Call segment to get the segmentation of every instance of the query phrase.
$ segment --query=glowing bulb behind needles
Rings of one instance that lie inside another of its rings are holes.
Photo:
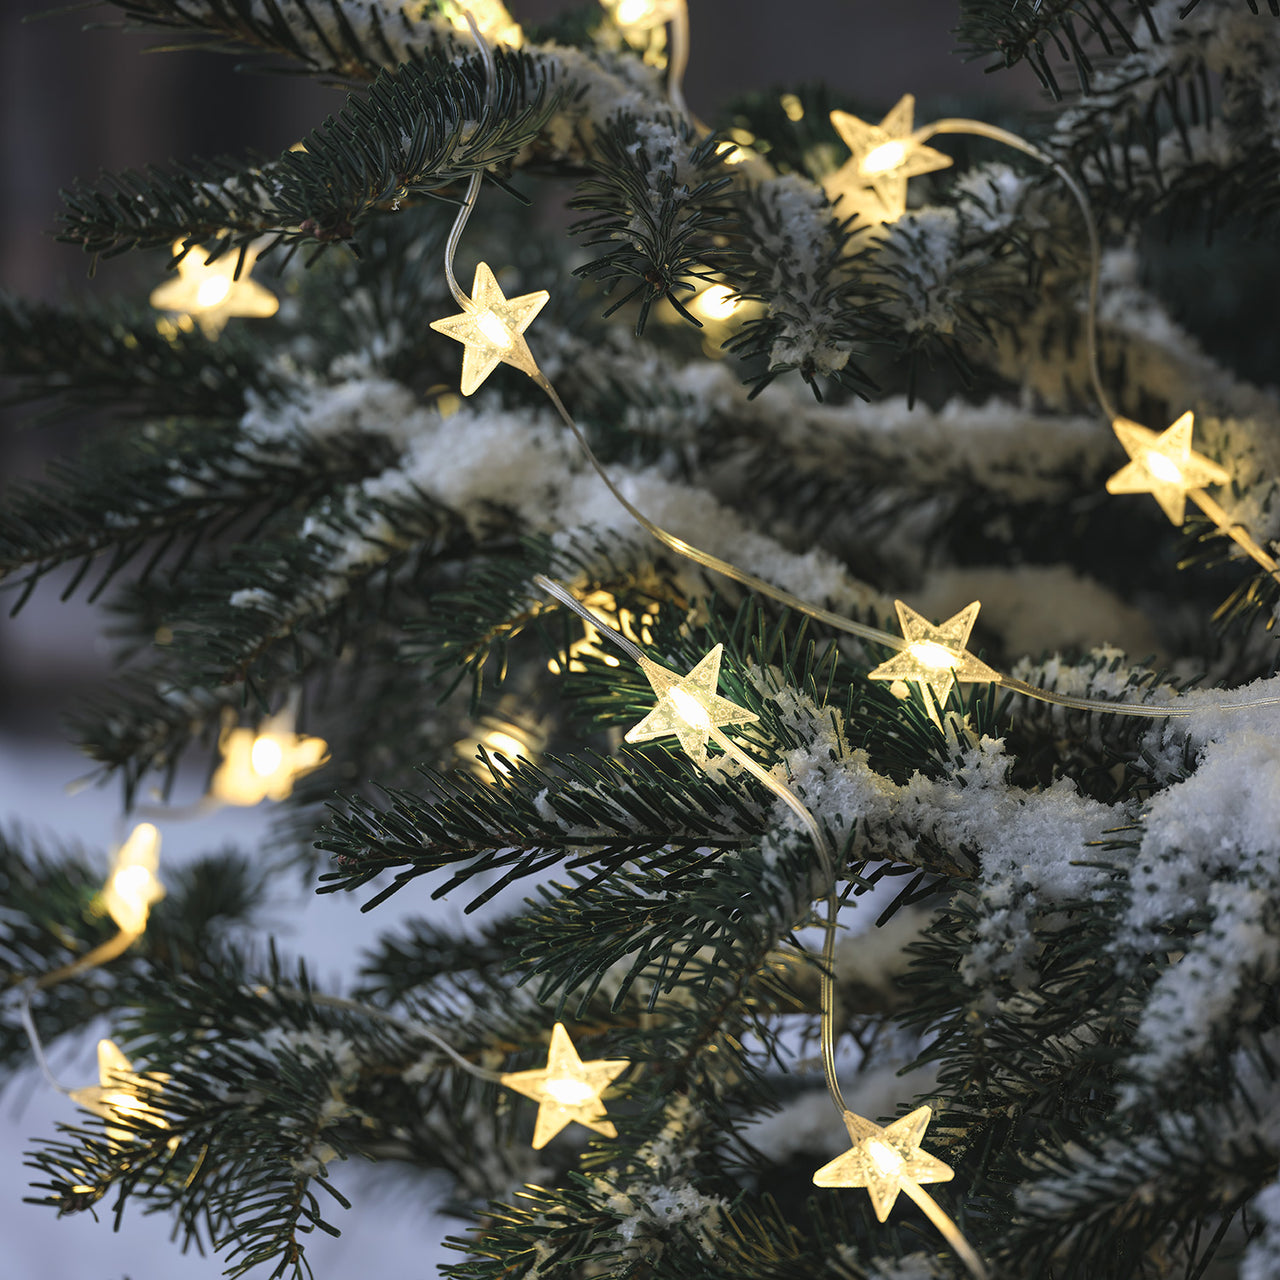
[[[137,825],[117,852],[102,895],[103,905],[123,933],[139,935],[145,931],[151,905],[164,896],[165,890],[155,874],[158,866],[160,833],[152,823],[142,823]]]
[[[202,308],[213,308],[225,300],[231,289],[231,280],[226,277],[215,277],[202,280],[197,287],[196,294],[197,305]]]

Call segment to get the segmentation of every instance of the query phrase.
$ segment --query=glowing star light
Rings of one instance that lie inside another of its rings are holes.
[[[833,204],[846,197],[857,211],[888,221],[896,220],[905,212],[908,179],[950,166],[953,162],[947,155],[913,140],[914,96],[907,93],[876,126],[845,112],[833,111],[830,115],[831,122],[852,153],[850,159],[823,183]]]
[[[136,826],[116,853],[113,865],[102,893],[103,905],[122,932],[137,935],[145,932],[150,906],[164,896],[165,890],[155,874],[158,865],[160,838],[157,828],[148,822]]]
[[[245,728],[233,728],[224,732],[220,742],[223,759],[211,783],[211,795],[225,803],[241,806],[254,806],[265,798],[283,800],[289,796],[297,779],[322,765],[329,758],[325,740],[295,733],[293,710],[287,708],[264,722],[257,731]]]
[[[465,344],[460,389],[463,395],[471,395],[501,362],[512,365],[534,378],[540,371],[522,335],[549,299],[549,293],[544,290],[509,299],[505,297],[488,265],[482,262],[476,267],[470,307],[459,314],[431,322],[429,327]]]
[[[1124,418],[1113,420],[1113,429],[1131,461],[1107,480],[1105,489],[1112,494],[1151,493],[1175,527],[1184,523],[1187,495],[1207,485],[1220,485],[1230,482],[1230,474],[1208,458],[1192,451],[1191,444],[1194,421],[1193,411],[1182,414],[1165,432],[1158,433]]]
[[[635,743],[675,734],[683,748],[696,763],[706,766],[707,760],[706,744],[711,731],[728,724],[739,724],[759,720],[755,714],[716,694],[723,644],[718,644],[685,677],[641,657],[640,663],[658,699],[656,706],[645,718],[626,733],[625,741]]]
[[[929,689],[941,708],[955,682],[996,682],[1000,674],[965,650],[980,604],[977,600],[938,626],[932,625],[921,615],[900,601],[894,601],[907,645],[899,653],[868,673],[868,679],[910,682]]]
[[[538,1102],[539,1106],[532,1143],[533,1149],[540,1149],[571,1122],[577,1122],[607,1137],[617,1137],[616,1127],[606,1118],[606,1109],[601,1097],[603,1090],[630,1065],[628,1060],[595,1060],[583,1063],[574,1047],[563,1024],[557,1022],[553,1028],[546,1068],[502,1074],[502,1084]]]
[[[101,1039],[98,1044],[99,1085],[69,1091],[69,1095],[77,1104],[107,1120],[143,1121],[156,1128],[168,1128],[167,1121],[151,1101],[159,1093],[168,1076],[161,1074],[141,1076],[134,1072],[130,1061],[110,1039]],[[105,1132],[112,1141],[125,1142],[136,1136],[135,1129],[115,1127],[109,1124]]]
[[[901,1190],[911,1193],[912,1185],[950,1181],[954,1173],[949,1166],[920,1149],[920,1143],[931,1117],[931,1109],[926,1104],[884,1128],[847,1110],[842,1115],[852,1143],[851,1149],[822,1167],[813,1176],[813,1184],[826,1188],[867,1188],[879,1222],[886,1220]]]
[[[239,280],[233,279],[239,255],[230,249],[213,263],[206,263],[200,250],[194,247],[177,265],[178,275],[157,287],[150,295],[151,306],[159,310],[177,313],[195,320],[207,338],[215,338],[231,316],[268,317],[275,314],[279,305],[277,296],[248,277],[257,254],[253,249],[247,249]],[[173,250],[175,257],[183,251],[183,241],[176,241]]]

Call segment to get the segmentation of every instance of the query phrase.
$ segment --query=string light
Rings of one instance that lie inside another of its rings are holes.
[[[210,790],[216,800],[236,806],[253,806],[268,798],[277,802],[288,797],[298,779],[324,764],[328,758],[327,742],[320,738],[294,733],[294,709],[289,705],[275,716],[264,721],[259,729],[231,728],[224,730],[219,742],[222,761],[212,780]]]
[[[927,1215],[978,1280],[985,1280],[987,1270],[954,1222],[920,1186],[952,1180],[954,1171],[946,1164],[919,1147],[931,1117],[931,1108],[924,1105],[884,1127],[846,1110],[842,1116],[852,1144],[851,1149],[822,1167],[813,1176],[813,1184],[825,1188],[866,1188],[878,1220],[885,1222],[900,1192],[905,1192]]]
[[[1273,556],[1261,547],[1243,526],[1233,520],[1202,486],[1229,484],[1230,473],[1205,456],[1191,450],[1194,416],[1189,410],[1161,434],[1120,416],[1113,420],[1113,430],[1131,460],[1105,482],[1109,494],[1150,493],[1176,527],[1184,523],[1186,499],[1190,499],[1222,533],[1232,538],[1251,558],[1274,577],[1280,575],[1280,565]]]
[[[951,166],[951,157],[925,145],[913,134],[915,96],[906,93],[877,126],[845,112],[830,112],[831,122],[851,152],[851,158],[823,183],[833,205],[847,198],[852,209],[884,221],[894,221],[905,213],[908,178]]]
[[[1150,493],[1176,527],[1184,524],[1186,499],[1206,484],[1219,485],[1229,483],[1230,474],[1210,459],[1190,449],[1195,418],[1192,411],[1186,411],[1165,432],[1158,433],[1120,416],[1111,423],[1116,436],[1130,458],[1129,462],[1106,481],[1107,492],[1114,494]]]
[[[687,754],[702,767],[707,764],[707,742],[710,735],[724,725],[754,722],[759,716],[716,694],[724,645],[718,644],[685,676],[656,664],[640,653],[637,659],[659,701],[644,719],[627,731],[624,739],[629,743],[637,743],[675,734]]]
[[[271,291],[249,278],[257,252],[250,247],[245,249],[243,266],[238,280],[234,278],[239,257],[236,251],[227,251],[214,262],[202,261],[198,248],[186,253],[177,264],[177,276],[166,281],[152,291],[149,301],[154,309],[175,313],[197,324],[206,338],[215,339],[231,317],[270,317],[278,311],[279,301]],[[184,242],[178,239],[172,248],[175,257],[184,252]]]
[[[601,1097],[603,1090],[630,1065],[629,1060],[621,1059],[581,1061],[563,1023],[557,1022],[553,1027],[546,1066],[542,1068],[501,1074],[501,1084],[538,1102],[539,1106],[532,1143],[533,1149],[540,1149],[570,1123],[577,1122],[609,1138],[617,1136],[616,1126],[606,1118],[606,1109]]]
[[[145,931],[151,905],[165,896],[165,890],[155,873],[158,869],[160,842],[160,833],[154,825],[148,822],[138,824],[117,851],[102,894],[103,905],[122,933],[138,936]]]
[[[154,1128],[168,1129],[168,1122],[153,1102],[169,1078],[166,1074],[153,1073],[143,1076],[135,1072],[131,1062],[110,1039],[101,1039],[98,1044],[99,1084],[67,1091],[69,1097],[82,1107],[109,1121],[105,1131],[108,1138],[119,1143],[128,1142],[137,1136],[136,1129],[120,1127],[109,1122],[124,1120],[135,1124],[141,1122]],[[170,1140],[170,1147],[177,1144],[177,1137]]]
[[[465,300],[463,312],[430,323],[431,328],[462,343],[464,350],[460,389],[464,396],[470,396],[500,363],[509,364],[532,377],[538,373],[538,367],[523,336],[524,331],[549,300],[549,293],[543,290],[507,299],[488,265],[482,261],[476,268],[471,297]]]
[[[966,646],[980,606],[976,600],[944,622],[936,626],[899,599],[895,604],[906,644],[901,651],[868,673],[868,680],[914,683],[923,693],[927,689],[941,711],[955,681],[1000,683],[1001,675],[968,652]],[[939,718],[926,695],[926,706],[934,719]]]

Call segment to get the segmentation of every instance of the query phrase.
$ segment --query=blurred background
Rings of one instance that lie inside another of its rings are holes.
[[[0,288],[53,302],[82,294],[149,293],[164,267],[163,253],[129,255],[104,264],[90,281],[86,255],[51,238],[62,188],[98,172],[199,155],[280,152],[341,106],[343,92],[291,76],[238,73],[232,57],[204,52],[153,52],[155,46],[181,42],[172,32],[128,33],[104,28],[119,19],[109,4],[63,9],[58,0],[0,0]],[[925,100],[962,96],[970,114],[1037,106],[1040,88],[1025,68],[990,76],[951,53],[956,0],[690,0],[693,49],[686,90],[692,110],[710,121],[724,102],[745,91],[820,81],[882,113],[908,90]],[[66,787],[86,765],[60,737],[60,714],[107,677],[111,665],[101,617],[79,597],[61,604],[55,582],[47,581],[17,619],[0,618],[0,819],[101,851],[123,835],[115,787],[68,795]],[[32,1073],[4,1092],[0,1129],[0,1236],[5,1242],[4,1280],[213,1280],[223,1269],[215,1258],[179,1257],[166,1220],[127,1214],[120,1235],[111,1231],[111,1214],[57,1221],[49,1209],[20,1204],[27,1187],[20,1154],[28,1137],[71,1117],[73,1107]],[[430,1217],[431,1189],[358,1181],[345,1169],[337,1180],[358,1202],[339,1241],[322,1241],[314,1262],[322,1279],[358,1264],[366,1274],[424,1278],[452,1256],[437,1243],[461,1223]],[[322,979],[349,971],[375,924],[344,900],[315,898],[300,887],[295,900],[272,904],[268,919],[294,953],[311,956]],[[94,421],[45,420],[28,410],[0,410],[0,487],[39,474],[50,458],[67,453]],[[235,841],[249,849],[262,840],[267,817],[257,809],[165,830],[166,861]],[[95,1078],[92,1042],[80,1054],[54,1062],[69,1084],[86,1084]],[[515,18],[528,24],[570,7],[555,0],[508,0]],[[422,903],[396,900],[375,914],[379,930]]]

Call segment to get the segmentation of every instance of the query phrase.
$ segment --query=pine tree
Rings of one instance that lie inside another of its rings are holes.
[[[84,1119],[34,1147],[35,1192],[56,1212],[158,1208],[236,1274],[307,1275],[306,1234],[341,1229],[345,1204],[329,1173],[357,1155],[451,1175],[460,1223],[454,1280],[614,1277],[891,1280],[970,1275],[1085,1279],[1280,1275],[1280,756],[1275,668],[1280,400],[1272,387],[1280,341],[1280,4],[1217,0],[960,0],[959,52],[1038,73],[1048,110],[973,134],[922,103],[866,104],[847,85],[769,87],[702,123],[680,97],[683,0],[619,0],[521,30],[500,5],[438,0],[111,0],[126,20],[351,87],[344,106],[284,155],[170,163],[97,177],[67,192],[59,235],[94,256],[166,250],[169,276],[154,296],[45,305],[0,298],[0,364],[15,400],[110,409],[113,422],[38,485],[9,485],[0,519],[0,571],[15,609],[65,565],[76,589],[110,600],[122,665],[112,693],[78,718],[78,743],[133,809],[192,759],[209,772],[212,802],[278,802],[288,860],[219,853],[155,885],[144,827],[103,891],[98,862],[9,833],[2,842],[5,1070],[47,1045],[109,1019],[101,1084],[76,1091]],[[497,905],[466,935],[423,923],[385,934],[351,991],[324,990],[251,928],[271,880],[299,873],[369,909],[397,894]],[[839,1170],[892,1148],[891,1209]],[[980,1258],[970,1263],[910,1202],[922,1181]]]

